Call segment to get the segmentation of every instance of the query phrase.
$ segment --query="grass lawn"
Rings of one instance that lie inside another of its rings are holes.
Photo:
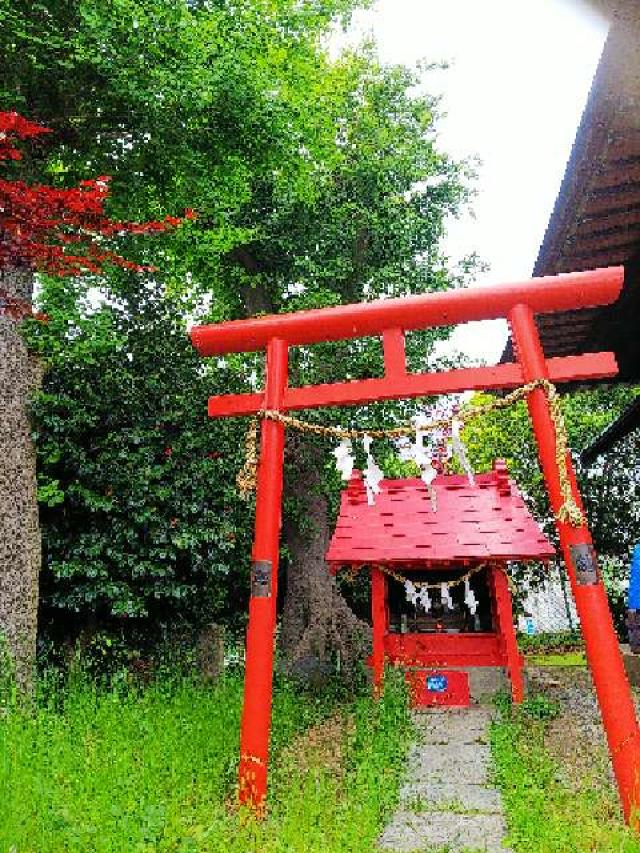
[[[545,747],[545,729],[554,711],[552,704],[540,696],[524,703],[521,709],[513,710],[506,706],[502,707],[500,718],[492,725],[491,744],[496,770],[496,780],[502,792],[510,834],[508,840],[516,853],[579,853],[586,851],[601,853],[640,853],[640,838],[623,825],[615,794],[610,790],[573,791],[563,782],[560,769]]]
[[[527,664],[539,666],[549,666],[572,667],[572,666],[585,667],[587,664],[585,653],[581,651],[574,651],[562,653],[553,653],[527,656]]]
[[[100,691],[83,682],[44,694],[29,713],[11,708],[0,713],[0,853],[112,853],[233,851],[286,851],[369,852],[396,800],[399,778],[411,730],[403,687],[390,683],[380,704],[364,696],[338,706],[335,701],[314,699],[282,683],[275,690],[269,819],[262,823],[236,812],[234,795],[242,685],[240,677],[230,675],[215,687],[169,680],[138,691],[127,689]]]

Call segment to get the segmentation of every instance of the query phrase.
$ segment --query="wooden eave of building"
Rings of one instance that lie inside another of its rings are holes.
[[[629,4],[622,15],[612,22],[556,202],[533,272],[534,277],[622,264],[625,268],[626,281],[620,299],[614,305],[577,312],[566,312],[538,317],[537,321],[545,353],[548,357],[603,350],[614,350],[620,369],[616,382],[640,382],[640,173],[640,4]],[[502,361],[513,361],[512,344],[508,342]]]
[[[619,300],[613,305],[576,312],[565,312],[537,317],[537,322],[546,357],[573,355],[590,351],[613,350],[619,366],[619,375],[612,382],[640,383],[640,4],[631,0],[602,0],[594,3],[609,17],[611,24],[556,202],[533,271],[535,277],[616,265],[625,267],[625,283]],[[637,399],[582,455],[583,461],[590,462],[640,426],[640,403]],[[501,361],[513,361],[513,346],[509,340]]]

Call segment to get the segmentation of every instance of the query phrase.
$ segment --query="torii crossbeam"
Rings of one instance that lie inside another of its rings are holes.
[[[459,392],[472,389],[495,390],[516,387],[541,378],[557,383],[604,378],[617,374],[615,356],[609,352],[545,359],[534,315],[614,303],[623,287],[624,269],[617,267],[534,279],[514,284],[414,296],[193,327],[192,342],[202,356],[266,350],[266,385],[262,393],[217,396],[209,399],[210,417],[258,414],[266,410],[276,412]],[[240,799],[262,812],[265,803],[272,695],[272,682],[285,429],[284,424],[269,417],[262,420],[256,506],[239,768]],[[636,804],[640,801],[640,746],[634,705],[588,528],[556,520],[556,526],[583,633],[586,653],[599,703],[625,817],[633,823]],[[510,325],[516,359],[514,363],[430,373],[407,373],[404,336],[407,331],[505,317]],[[288,347],[368,336],[383,337],[384,377],[293,388],[288,387]],[[556,440],[547,397],[541,387],[528,394],[528,406],[552,510],[557,514],[563,502],[556,451]],[[569,453],[566,462],[574,500],[582,506]]]

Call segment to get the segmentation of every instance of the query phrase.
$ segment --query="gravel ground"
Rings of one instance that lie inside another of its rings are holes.
[[[559,703],[561,710],[560,715],[550,724],[547,736],[547,746],[550,754],[558,760],[562,781],[575,790],[583,790],[597,788],[617,799],[614,779],[599,709],[588,670],[583,667],[537,667],[527,666],[530,694],[540,692]],[[636,693],[636,705],[640,704]]]

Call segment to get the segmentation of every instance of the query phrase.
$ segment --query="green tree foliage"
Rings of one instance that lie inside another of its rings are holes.
[[[63,293],[69,300],[66,307],[54,303],[62,295],[58,282],[46,279],[42,299],[54,315],[48,324],[31,323],[30,341],[52,363],[43,389],[34,406],[45,566],[40,602],[49,617],[62,610],[102,617],[151,617],[156,624],[181,615],[198,622],[235,613],[238,587],[248,563],[246,507],[237,497],[233,472],[240,463],[239,424],[208,420],[205,403],[213,385],[185,334],[181,303],[166,299],[162,286],[120,273],[117,278],[119,301],[92,310],[67,290]]]
[[[623,386],[583,390],[563,395],[562,405],[579,486],[596,548],[600,554],[604,577],[620,628],[623,623],[622,615],[625,606],[621,582],[627,576],[630,551],[639,539],[640,519],[640,485],[637,460],[640,456],[640,436],[634,434],[590,465],[582,464],[579,454],[624,410],[638,390]],[[464,434],[472,461],[477,470],[487,470],[494,458],[504,458],[536,517],[541,522],[546,533],[553,541],[557,540],[526,405],[520,404],[467,423]],[[482,402],[490,398],[486,395],[476,395],[472,402]]]
[[[340,0],[298,3],[293,0],[181,4],[170,0],[122,0],[115,4],[49,2],[37,4],[4,0],[0,102],[43,120],[56,131],[57,148],[46,148],[46,163],[29,161],[66,182],[101,173],[113,175],[109,213],[116,218],[156,218],[168,210],[196,207],[200,220],[177,236],[164,257],[163,270],[175,286],[184,286],[184,275],[213,297],[209,315],[215,319],[267,308],[271,310],[400,293],[448,285],[451,281],[436,247],[445,215],[456,212],[466,193],[459,181],[463,170],[435,148],[433,98],[411,94],[418,77],[405,68],[381,66],[370,46],[332,61],[324,45],[335,20],[362,3]],[[294,297],[303,285],[304,300]]]
[[[326,44],[334,26],[363,4],[350,0],[252,0],[179,3],[174,0],[119,0],[115,3],[0,0],[0,105],[44,122],[57,132],[21,167],[23,171],[65,185],[95,174],[112,174],[109,216],[125,219],[154,219],[192,206],[198,218],[162,240],[162,248],[131,236],[121,250],[128,258],[160,266],[165,296],[174,312],[186,297],[191,315],[209,321],[445,288],[462,284],[473,265],[472,259],[453,272],[438,247],[447,215],[455,215],[468,198],[466,166],[451,161],[435,144],[436,101],[416,88],[419,75],[405,68],[381,65],[371,44],[332,59]],[[73,476],[86,495],[93,494],[96,459],[57,475],[58,458],[82,456],[88,436],[57,411],[58,398],[75,398],[91,424],[101,403],[130,417],[130,433],[107,432],[99,453],[101,470],[119,467],[140,423],[186,409],[186,394],[175,403],[169,384],[159,377],[160,363],[171,355],[142,331],[157,322],[135,314],[130,293],[121,312],[103,310],[82,324],[82,335],[64,331],[49,358],[52,368],[38,411],[44,445],[41,497],[51,505],[46,513],[47,541],[57,543],[56,571],[68,605],[88,607],[97,588],[111,609],[127,609],[134,574],[141,571],[139,613],[151,595],[165,596],[167,562],[154,575],[158,548],[149,556],[147,528],[151,518],[164,530],[177,513],[150,488],[116,545],[108,543],[111,519],[122,518],[100,478],[99,497],[82,498],[80,505],[91,514],[90,500],[97,500],[103,522],[96,547],[99,577],[88,579],[73,549],[73,528],[66,519],[68,501],[81,499],[68,485]],[[142,392],[126,411],[108,395],[121,396],[131,364],[112,365],[117,378],[95,399],[79,342],[117,360],[104,324],[113,323],[113,336],[140,334],[140,381],[157,382],[157,412],[149,416]],[[293,383],[374,375],[381,370],[381,346],[375,339],[299,350],[290,358]],[[325,566],[302,545],[301,524],[327,529],[326,499],[311,508],[289,492],[285,530],[289,578],[325,577]],[[217,360],[204,367],[189,402],[204,430],[204,391],[250,390],[262,372],[262,356]],[[309,470],[318,481],[309,491],[326,491],[326,479],[313,442],[288,443],[289,481],[309,483]],[[81,292],[64,283],[48,282],[43,305],[54,321],[75,328]],[[130,450],[154,482],[160,466],[161,437],[141,426],[140,443]],[[433,341],[448,332],[410,335],[408,346],[412,367],[425,368]],[[373,413],[339,412],[327,417],[373,422],[406,413],[406,407],[385,405]],[[84,281],[112,304],[122,298],[112,277]],[[332,587],[309,599],[304,608],[335,612]],[[127,535],[130,564],[112,575],[114,555],[103,563],[106,550],[120,550]],[[202,505],[224,516],[228,500],[212,490]],[[212,562],[236,570],[238,559],[220,548]],[[176,341],[172,352],[187,374],[194,369]],[[226,488],[235,487],[231,470],[224,468]],[[234,520],[239,532],[249,520]]]

